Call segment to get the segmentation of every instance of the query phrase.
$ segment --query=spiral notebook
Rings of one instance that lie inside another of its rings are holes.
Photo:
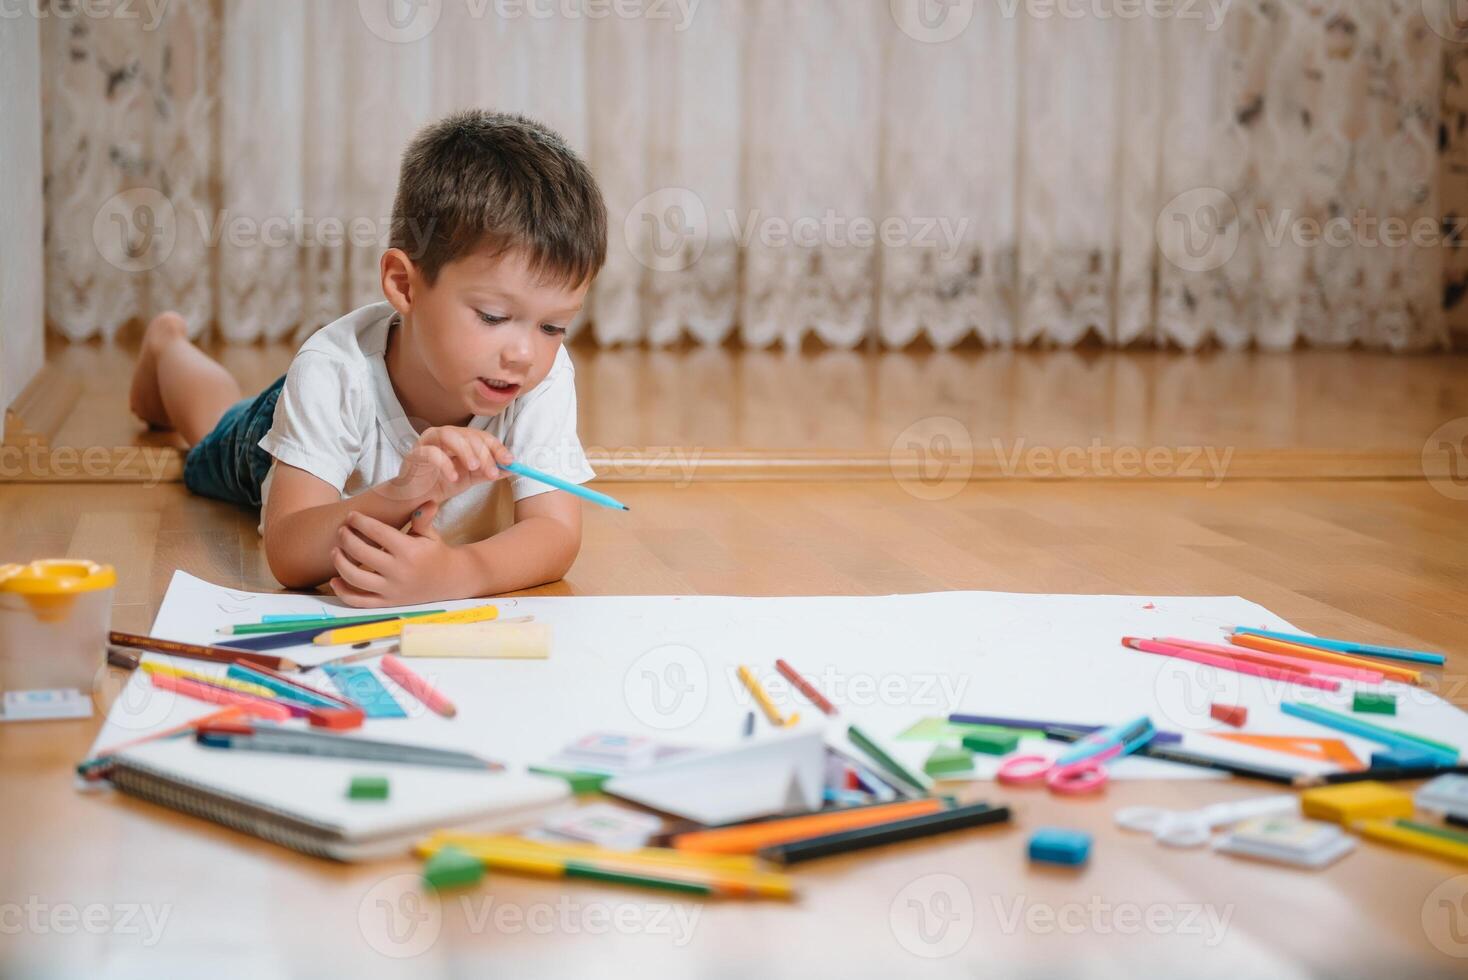
[[[534,819],[540,810],[567,800],[569,789],[564,780],[542,776],[263,753],[202,747],[189,737],[145,743],[119,753],[110,780],[122,792],[212,821],[308,854],[349,862],[405,855],[420,837],[443,827],[497,832]],[[353,800],[347,796],[352,777],[359,775],[387,776],[390,796],[384,801]]]

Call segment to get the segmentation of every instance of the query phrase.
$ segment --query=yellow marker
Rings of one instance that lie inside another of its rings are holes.
[[[1371,839],[1434,855],[1462,863],[1468,863],[1468,844],[1442,836],[1438,836],[1409,828],[1391,820],[1376,819],[1356,822],[1349,827]]]
[[[222,676],[205,674],[156,662],[146,661],[139,666],[150,675],[161,674],[197,681],[229,689],[243,693],[274,700],[278,697],[275,692],[261,685]]]
[[[493,604],[463,610],[459,610],[408,619],[398,619],[333,630],[316,636],[313,641],[316,645],[335,645],[348,644],[399,636],[405,624],[456,623],[472,623],[496,619],[499,611]]]
[[[559,876],[568,865],[581,865],[618,874],[649,875],[664,880],[709,887],[716,893],[736,897],[754,896],[787,899],[795,895],[793,879],[782,873],[759,870],[747,870],[655,856],[656,848],[623,853],[590,845],[544,844],[519,838],[498,838],[469,835],[442,834],[420,844],[414,849],[419,856],[430,857],[441,847],[452,844],[481,861],[488,867],[506,871],[552,876]]]
[[[612,855],[618,858],[653,866],[691,867],[736,872],[767,872],[766,864],[753,855],[731,855],[681,851],[671,848],[643,848],[626,851],[612,851],[587,842],[562,841],[550,842],[532,840],[512,835],[478,834],[440,830],[418,845],[417,852],[424,857],[446,844],[452,844],[471,853],[476,847],[529,849],[563,857],[577,858]]]
[[[738,676],[752,695],[771,724],[777,727],[786,727],[796,724],[799,719],[799,713],[793,713],[787,719],[782,716],[754,675],[747,666],[741,665],[738,669]]]

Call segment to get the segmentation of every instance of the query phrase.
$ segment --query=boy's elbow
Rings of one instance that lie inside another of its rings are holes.
[[[267,564],[273,576],[282,587],[291,590],[312,590],[324,580],[302,564],[289,547],[267,532],[264,542]]]

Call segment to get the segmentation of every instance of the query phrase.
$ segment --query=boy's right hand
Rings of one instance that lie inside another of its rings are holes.
[[[405,456],[398,475],[391,483],[393,490],[407,498],[420,498],[441,503],[477,485],[501,478],[506,474],[500,467],[513,462],[513,456],[498,438],[482,430],[453,426],[442,426],[425,430],[412,450]]]

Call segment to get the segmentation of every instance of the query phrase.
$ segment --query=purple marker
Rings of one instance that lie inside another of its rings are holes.
[[[954,713],[948,716],[948,721],[955,724],[983,725],[1000,727],[1041,730],[1049,728],[1067,728],[1080,732],[1091,733],[1106,726],[1079,724],[1070,722],[1012,718]],[[1182,736],[1177,733],[1158,730],[1151,741],[1155,744],[1181,743]]]

